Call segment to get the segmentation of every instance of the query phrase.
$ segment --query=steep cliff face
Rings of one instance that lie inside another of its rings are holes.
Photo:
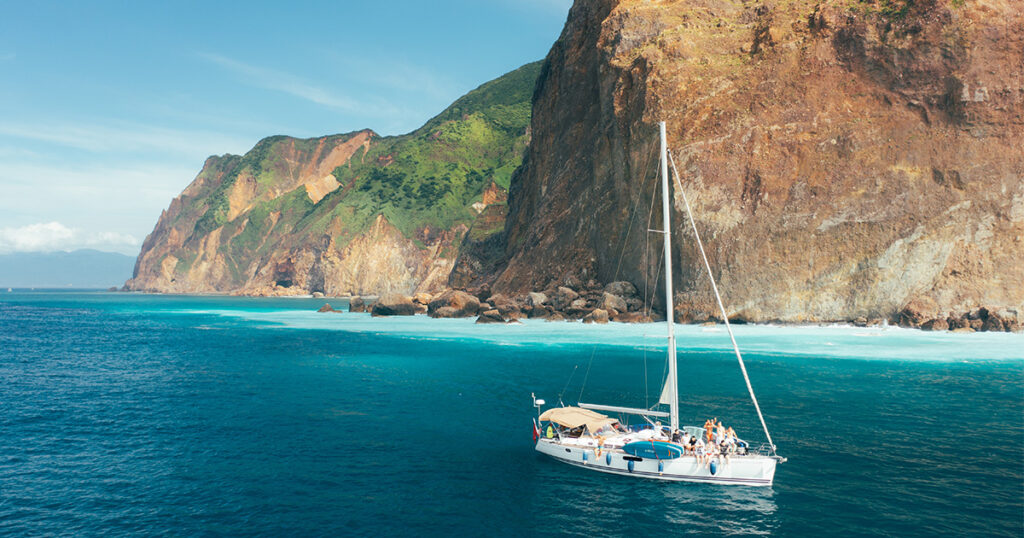
[[[495,80],[467,94],[415,132],[397,137],[381,137],[369,130],[305,140],[279,136],[262,140],[244,156],[210,157],[194,182],[173,200],[144,244],[128,289],[163,292],[225,292],[265,295],[286,295],[315,292],[330,294],[409,293],[445,288],[462,239],[472,226],[477,241],[502,231],[504,209],[505,192],[529,140],[530,100],[540,65],[535,62]],[[493,215],[503,216],[500,222],[493,222]]]
[[[502,260],[493,276],[495,290],[513,292],[545,288],[569,278],[655,282],[659,255],[646,231],[660,223],[658,209],[650,210],[657,169],[657,121],[668,121],[671,148],[730,313],[751,320],[799,321],[889,317],[910,303],[935,315],[983,306],[1024,309],[1024,15],[1014,2],[996,0],[743,2],[727,0],[580,0],[572,7],[566,28],[544,63],[534,100],[531,149],[511,188]],[[676,300],[688,317],[700,319],[715,311],[677,191],[673,216]]]

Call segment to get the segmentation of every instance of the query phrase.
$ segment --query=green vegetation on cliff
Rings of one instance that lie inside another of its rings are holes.
[[[414,132],[398,136],[382,137],[366,131],[309,139],[274,136],[262,140],[244,156],[211,157],[192,185],[171,206],[144,247],[137,276],[160,274],[171,282],[216,272],[214,288],[228,292],[246,285],[264,265],[284,252],[323,251],[330,244],[337,252],[367,231],[380,215],[421,249],[443,232],[474,225],[480,211],[473,207],[492,183],[502,190],[508,189],[513,171],[520,165],[529,137],[531,99],[541,63],[536,61],[472,90]],[[176,260],[172,277],[163,266],[170,255]],[[491,221],[486,228],[491,232],[501,229]],[[456,246],[462,235],[454,234],[451,246]],[[221,269],[204,269],[205,265],[215,265]]]
[[[382,214],[408,237],[427,227],[450,230],[455,224],[471,224],[476,213],[471,207],[491,181],[507,191],[513,172],[520,163],[528,141],[527,130],[530,119],[530,99],[540,67],[539,61],[520,68],[469,93],[415,132],[406,135],[379,139],[364,156],[336,169],[333,174],[343,186],[353,185],[353,189],[336,191],[321,203],[336,203],[353,208],[357,214]]]

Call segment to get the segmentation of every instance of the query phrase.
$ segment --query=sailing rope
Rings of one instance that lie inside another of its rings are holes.
[[[631,230],[634,221],[637,215],[637,209],[642,198],[641,195],[647,182],[647,174],[650,168],[650,165],[656,152],[652,152],[650,160],[649,158],[645,165],[643,174],[640,177],[640,187],[637,193],[636,200],[631,214],[626,232],[620,250],[619,258],[613,279],[613,281],[618,281],[618,278],[624,257],[624,252]]]
[[[646,162],[644,167],[644,171],[640,177],[640,186],[630,216],[626,232],[623,238],[617,265],[612,281],[618,281],[625,250],[632,227],[638,213],[637,210],[642,199],[641,195],[648,181],[647,174],[657,152],[656,146],[654,151],[652,151],[651,156]],[[584,376],[580,391],[579,401],[581,402],[598,344],[595,344]],[[644,362],[645,400],[645,406],[647,401],[646,356],[646,347],[645,350]],[[650,217],[649,215],[648,228],[650,227]],[[654,198],[652,196],[652,212]],[[645,238],[649,235],[645,233]]]
[[[574,367],[569,379],[558,396],[560,404],[562,404],[564,394],[568,388],[577,370],[579,365],[577,363]]]
[[[650,317],[652,308],[648,308],[648,304],[653,305],[653,295],[648,302],[648,294],[650,271],[650,264],[646,263],[650,256],[650,232],[654,205],[657,198],[657,189],[653,189],[647,224],[648,233],[644,234],[645,241],[644,256],[644,286],[642,312],[645,317]],[[643,354],[645,394],[645,408],[651,408],[649,401],[649,386],[647,362],[647,346],[643,345]],[[659,152],[659,148],[654,147],[647,167],[645,167],[645,176],[650,163]],[[647,338],[646,323],[643,337]],[[643,184],[639,192],[643,193]],[[658,265],[660,268],[660,259]]]
[[[650,264],[647,264],[648,268],[645,271],[645,285],[644,298],[645,306],[650,305],[646,310],[646,314],[649,318],[653,312],[653,307],[657,291],[656,284],[659,280],[665,254],[664,249],[660,249],[657,263],[654,264],[655,272],[653,281],[655,285],[648,296],[648,278],[650,271]],[[657,198],[657,190],[653,191],[652,196],[647,227],[649,232],[646,235],[645,260],[649,258],[649,238],[652,231],[651,225],[653,221],[653,212]],[[660,379],[664,380],[667,379],[668,364],[668,355],[663,363],[663,370]],[[649,408],[655,407],[649,405],[645,393],[645,404]],[[660,390],[659,393],[659,402],[654,405],[656,406],[660,404]],[[645,362],[646,360],[646,345],[645,347]],[[645,381],[647,374],[645,369]],[[646,330],[644,335],[647,335]]]
[[[645,289],[644,296],[645,306],[650,305],[646,313],[649,317],[653,311],[654,299],[657,293],[656,284],[659,278],[664,254],[664,250],[661,249],[658,262],[654,265],[655,269],[655,273],[653,281],[656,287],[651,291],[649,301],[648,298],[648,285],[649,281],[645,278]],[[653,212],[657,198],[657,189],[652,192],[651,204],[649,210],[649,216],[647,226],[648,232],[645,237],[645,262],[649,255],[649,242],[650,234],[652,230],[651,225],[653,221]],[[650,264],[646,264],[645,277],[649,276],[650,270]]]
[[[593,362],[594,357],[596,353],[597,345],[595,344],[593,348],[586,372],[581,385],[580,394],[577,402],[582,401],[583,394],[589,375],[590,370]]]
[[[669,152],[669,160],[672,167],[676,185],[683,198],[686,211],[710,280],[717,300],[718,306],[729,335],[752,401],[765,433],[773,455],[777,454],[776,450],[757,400],[732,330],[714,278],[701,240],[696,227],[694,219],[671,152]]]

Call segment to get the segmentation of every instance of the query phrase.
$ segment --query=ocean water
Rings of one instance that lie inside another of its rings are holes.
[[[936,333],[895,329],[739,326],[737,336],[774,440],[789,461],[778,468],[773,488],[745,488],[649,481],[589,472],[549,460],[532,451],[530,392],[551,402],[583,400],[641,406],[656,400],[664,370],[662,326],[531,322],[508,326],[475,326],[471,320],[373,319],[366,315],[314,313],[325,300],[155,296],[86,292],[0,292],[0,533],[14,535],[544,535],[733,534],[737,535],[1022,536],[1024,525],[1024,335]],[[718,328],[679,326],[684,422],[698,424],[715,415],[753,442],[764,441],[725,333]]]

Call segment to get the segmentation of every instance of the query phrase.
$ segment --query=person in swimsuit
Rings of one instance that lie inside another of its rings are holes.
[[[713,443],[709,443],[704,447],[705,455],[705,464],[709,466],[713,459],[717,458],[719,451],[717,446]]]

